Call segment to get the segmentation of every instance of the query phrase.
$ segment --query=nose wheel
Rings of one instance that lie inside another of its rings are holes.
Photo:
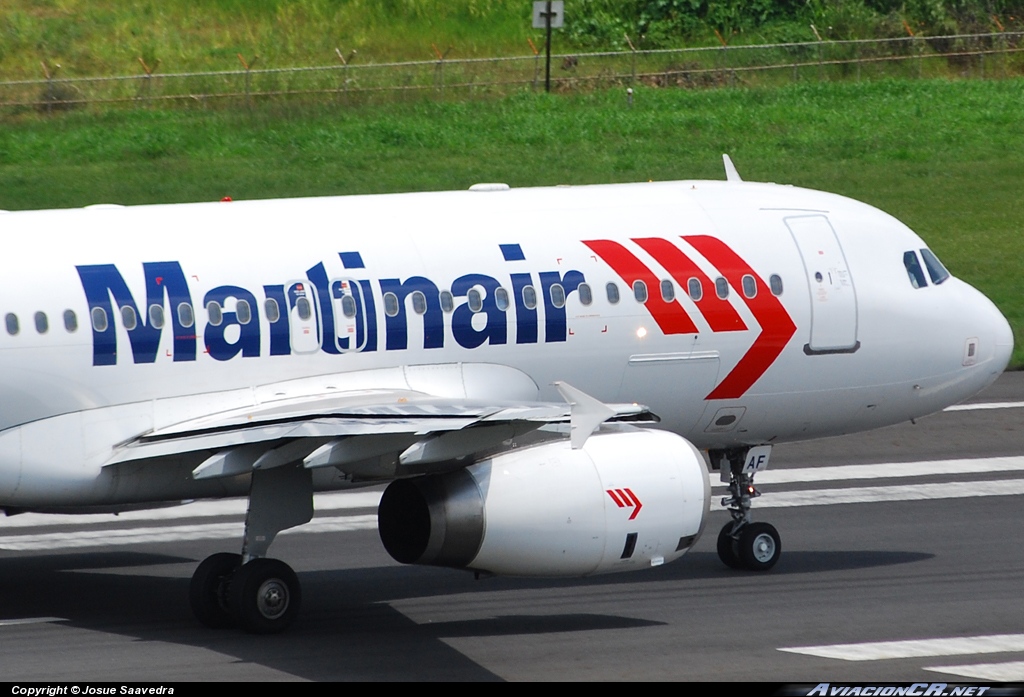
[[[717,542],[717,552],[723,563],[730,568],[754,571],[766,571],[775,566],[781,555],[781,541],[778,531],[770,524],[763,522],[752,522],[750,512],[751,500],[761,495],[753,486],[753,471],[745,471],[744,466],[748,450],[712,452],[712,458],[720,467],[724,480],[728,477],[730,495],[722,500],[722,504],[727,507],[732,518],[720,531]]]

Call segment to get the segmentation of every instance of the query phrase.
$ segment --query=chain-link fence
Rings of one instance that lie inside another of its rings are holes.
[[[105,77],[63,78],[49,73],[40,80],[0,81],[0,113],[9,114],[27,110],[58,111],[94,105],[145,105],[162,103],[243,106],[266,100],[306,100],[310,102],[365,103],[414,98],[460,98],[508,93],[522,89],[544,90],[544,55],[519,57],[362,64],[339,54],[336,66],[229,70],[191,73],[161,73],[144,66],[143,74]],[[863,79],[885,76],[925,77],[938,76],[999,77],[1024,73],[1022,32],[845,41],[832,41],[639,51],[563,54],[552,56],[552,90],[562,91],[635,84],[694,88],[743,84],[774,84],[804,80]]]

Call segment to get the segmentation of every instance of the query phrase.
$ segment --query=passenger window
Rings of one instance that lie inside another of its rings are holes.
[[[121,307],[120,313],[121,312],[122,323],[125,329],[130,331],[135,329],[137,325],[137,315],[135,309],[130,306]]]
[[[64,325],[67,332],[72,333],[77,331],[78,326],[77,317],[74,311],[68,308],[63,314]]]
[[[164,310],[163,305],[151,304],[148,311],[150,324],[153,328],[159,329],[163,327],[165,321]]]
[[[103,332],[107,330],[108,326],[108,321],[106,313],[104,309],[100,307],[94,307],[91,312],[91,321],[94,332]],[[17,317],[9,314],[7,325],[9,333],[13,333],[17,333]],[[11,332],[11,317],[14,321],[14,331]]]
[[[927,286],[927,282],[925,279],[924,273],[920,265],[917,255],[914,251],[908,251],[904,253],[903,261],[909,277],[911,284],[915,289]]]
[[[924,263],[933,284],[938,285],[942,283],[950,277],[950,273],[948,271],[936,256],[929,249],[925,248],[920,250]]]
[[[592,292],[589,284],[581,283],[577,288],[577,293],[580,301],[583,306],[587,306],[591,305],[593,298]]]
[[[449,291],[445,290],[440,292],[439,297],[441,307],[443,312],[448,313],[452,312],[454,309],[454,299],[452,295]]]
[[[236,305],[236,318],[239,323],[243,325],[248,324],[251,320],[251,308],[248,302],[243,299],[238,299]]]
[[[565,291],[562,285],[556,283],[551,286],[549,290],[550,297],[552,304],[555,308],[560,308],[564,307],[566,300],[566,296]]]
[[[702,285],[699,279],[695,278],[690,278],[688,281],[688,290],[690,298],[694,301],[701,301],[703,292]]]
[[[383,295],[385,314],[390,317],[396,317],[399,313],[399,303],[396,293],[388,292]]]
[[[479,290],[475,288],[473,288],[468,291],[467,296],[469,306],[471,311],[475,313],[482,311],[482,296]]]
[[[753,276],[748,274],[742,277],[742,283],[743,293],[746,298],[751,299],[755,297],[757,292],[756,282]]]
[[[618,303],[620,299],[620,294],[616,283],[610,281],[606,286],[606,291],[608,302],[613,305]]]
[[[770,275],[769,281],[770,289],[773,295],[780,296],[783,294],[783,283],[781,277],[776,274]]]
[[[532,309],[536,308],[537,302],[537,296],[535,288],[530,285],[528,285],[523,288],[522,292],[524,305],[528,309]]]
[[[716,296],[723,300],[728,298],[729,294],[729,285],[726,279],[722,277],[718,277],[715,281]]]
[[[18,334],[20,329],[17,315],[13,313],[8,313],[5,318],[7,333],[13,336]]]
[[[36,331],[40,334],[45,334],[48,330],[48,320],[47,316],[44,312],[40,311],[35,313],[34,320]]]
[[[193,326],[194,322],[194,314],[193,309],[190,303],[182,302],[177,307],[177,313],[179,324],[185,328],[189,328]],[[277,306],[276,301],[268,300],[268,311],[269,309],[269,303],[273,301],[275,311],[276,313]]]
[[[638,280],[634,282],[632,287],[636,301],[640,303],[646,303],[648,296],[646,284],[642,281]]]
[[[353,296],[349,295],[344,295],[341,300],[341,304],[343,315],[347,318],[352,318],[356,316],[357,312],[357,305]]]
[[[411,296],[413,311],[417,314],[422,315],[426,313],[427,307],[426,298],[423,292],[419,291],[414,291]]]
[[[675,291],[672,281],[667,279],[661,281],[660,287],[661,291],[661,295],[664,302],[669,303],[674,301]]]
[[[209,324],[213,326],[220,326],[223,320],[222,308],[216,301],[212,301],[207,304],[207,309]],[[303,299],[305,298],[300,298],[300,304]],[[300,316],[301,314],[301,303],[300,306]]]
[[[509,298],[507,290],[501,287],[498,287],[495,292],[495,303],[498,309],[505,312],[509,306]]]

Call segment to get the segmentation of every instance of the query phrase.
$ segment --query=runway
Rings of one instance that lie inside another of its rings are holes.
[[[385,554],[376,535],[374,510],[379,491],[319,496],[313,523],[279,537],[271,553],[296,568],[303,587],[303,609],[294,626],[284,635],[264,637],[201,628],[192,618],[187,601],[188,580],[199,560],[216,551],[236,550],[241,534],[245,501],[202,502],[185,507],[91,518],[26,515],[0,520],[0,673],[7,681],[354,680],[745,680],[779,682],[908,681],[1024,681],[1024,516],[1024,372],[1008,373],[969,404],[928,418],[865,434],[775,447],[770,469],[760,476],[755,518],[772,522],[782,534],[783,557],[767,575],[729,571],[715,554],[715,536],[728,516],[716,506],[704,538],[678,562],[644,572],[568,581],[476,580],[468,572],[399,566]]]

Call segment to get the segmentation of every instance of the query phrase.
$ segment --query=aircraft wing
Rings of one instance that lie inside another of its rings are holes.
[[[515,382],[522,374],[502,366],[462,365],[431,372],[429,380],[422,380],[424,366],[403,369],[400,381],[393,375],[347,376],[329,389],[281,384],[265,386],[244,406],[205,414],[145,432],[117,446],[105,466],[144,460],[153,462],[188,454],[207,455],[192,473],[198,479],[234,476],[256,469],[267,469],[301,461],[306,468],[335,466],[343,471],[374,476],[400,472],[414,473],[438,471],[461,466],[458,461],[541,427],[554,424],[578,424],[572,404],[523,399],[531,389]],[[592,417],[583,438],[604,421],[657,421],[642,404],[601,405],[590,411]],[[591,399],[566,385],[560,389],[577,402]],[[366,388],[366,379],[391,386]],[[490,382],[495,399],[484,399],[488,386]]]

